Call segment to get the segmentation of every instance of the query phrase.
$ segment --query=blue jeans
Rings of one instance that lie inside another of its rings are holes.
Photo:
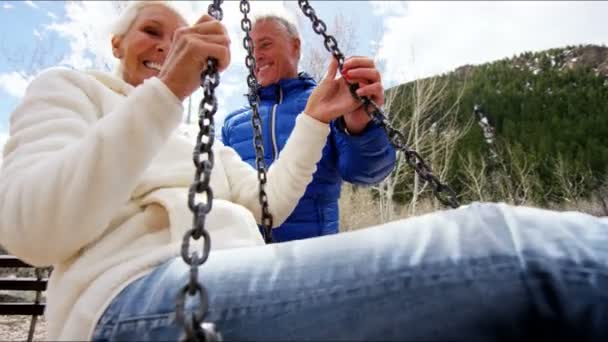
[[[209,261],[201,267],[200,279],[209,290],[210,308],[207,320],[215,323],[225,340],[460,340],[469,341],[492,340],[589,340],[608,341],[608,220],[577,213],[562,213],[496,204],[474,204],[467,207],[399,221],[359,231],[274,245],[211,252]],[[182,329],[175,319],[175,299],[178,291],[187,281],[188,269],[178,258],[168,261],[149,274],[135,281],[114,299],[97,325],[93,340],[178,340]]]

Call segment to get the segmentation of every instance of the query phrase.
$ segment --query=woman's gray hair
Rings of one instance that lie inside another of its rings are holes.
[[[188,22],[184,17],[176,8],[171,5],[169,1],[157,0],[140,0],[136,1],[131,1],[129,5],[123,10],[118,18],[111,27],[110,33],[112,37],[115,36],[121,36],[127,33],[137,18],[140,12],[145,8],[152,6],[162,6],[170,10],[186,23]],[[122,73],[123,71],[121,62],[119,60],[114,67],[114,73],[122,78]]]

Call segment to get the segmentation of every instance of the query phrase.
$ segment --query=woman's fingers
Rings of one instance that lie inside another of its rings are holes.
[[[217,21],[217,20],[208,14],[204,14],[196,21],[195,25],[202,23],[208,22],[211,21]]]
[[[181,37],[193,34],[204,35],[223,35],[229,37],[227,32],[224,26],[218,21],[211,21],[188,27],[182,27],[177,29],[174,33],[173,37],[174,41],[178,41]]]
[[[188,44],[196,46],[201,44],[192,44],[193,42],[198,41],[203,42],[203,44],[209,44],[222,45],[229,48],[231,41],[225,27],[218,21],[207,15],[203,15],[195,25],[178,29],[174,35],[174,43],[179,48],[188,48]],[[216,56],[212,53],[207,53],[204,51],[195,51],[204,55],[208,55],[220,59],[223,54]],[[224,68],[226,63],[220,63]]]
[[[349,83],[358,84],[359,88],[356,92],[358,96],[365,97],[363,96],[369,97],[379,105],[382,105],[384,101],[383,89],[380,72],[375,68],[373,60],[365,57],[355,57],[347,60],[344,64],[343,74]]]
[[[343,74],[347,79],[351,83],[373,83],[381,81],[381,76],[378,70],[374,68],[357,68],[353,69],[349,69]]]
[[[358,88],[356,92],[358,96],[363,97],[369,97],[380,106],[384,104],[383,88],[381,83],[374,83],[369,85],[363,86]]]
[[[305,112],[323,122],[328,122],[346,113],[351,113],[356,111],[362,107],[361,103],[351,95],[349,88],[347,83],[355,83],[360,86],[356,93],[360,96],[365,96],[370,98],[380,105],[382,105],[384,100],[380,74],[375,67],[372,59],[364,57],[358,57],[350,58],[345,62],[342,71],[345,80],[335,79],[337,72],[338,63],[332,56],[326,75],[310,96],[306,107]]]
[[[218,66],[217,64],[218,71],[222,71],[226,69],[230,62],[230,51],[229,47],[223,44],[212,43],[208,41],[204,40],[205,41],[197,41],[198,47],[200,54],[197,55],[205,67],[209,57],[215,58],[218,62]]]
[[[334,80],[336,76],[338,67],[338,64],[335,58],[332,56],[329,63],[327,71],[322,80],[322,82],[326,82]]]
[[[221,23],[210,16],[204,14],[193,27],[186,27],[176,30],[173,36],[173,41],[167,57],[158,77],[171,89],[178,98],[183,99],[189,95],[200,86],[200,75],[207,66],[207,59],[211,57],[218,60],[218,71],[224,71],[230,63],[230,39],[225,28]]]
[[[213,35],[203,35],[194,33],[190,33],[180,37],[173,48],[181,52],[186,55],[190,56],[189,60],[201,62],[202,69],[206,67],[206,60],[210,57],[214,58],[218,60],[218,68],[221,72],[227,67],[230,61],[229,40],[226,36],[217,34]]]
[[[206,66],[206,60],[210,57],[214,58],[218,60],[218,70],[221,71],[225,70],[228,66],[230,61],[230,40],[227,35],[217,34],[210,35],[194,34],[190,34],[191,38],[199,44],[197,48],[198,53],[195,55],[199,56],[202,61]]]
[[[342,74],[350,69],[359,68],[375,68],[375,64],[372,58],[366,57],[355,56],[353,57],[347,58],[343,64]]]
[[[182,39],[190,39],[195,41],[199,41],[208,44],[213,44],[228,47],[230,46],[230,40],[227,36],[220,34],[211,34],[213,35],[206,34],[190,33]]]
[[[220,34],[228,36],[228,34],[224,26],[218,20],[212,20],[214,21],[209,21],[201,23],[196,24],[186,29],[190,31],[201,34]]]

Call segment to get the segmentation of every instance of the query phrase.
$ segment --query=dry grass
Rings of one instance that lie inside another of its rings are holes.
[[[345,184],[342,188],[342,193],[339,204],[340,206],[340,231],[350,231],[377,225],[384,223],[380,214],[377,202],[372,195],[369,189],[361,188],[355,191],[351,185]],[[436,210],[432,202],[428,200],[424,200],[417,203],[414,215],[410,207],[396,205],[392,214],[391,220],[396,220],[421,215],[432,212]]]
[[[342,194],[339,202],[340,212],[340,231],[349,231],[371,226],[382,223],[377,212],[377,206],[374,199],[369,190],[365,189],[359,189],[355,191],[350,185],[344,185],[342,188]]]
[[[342,195],[340,199],[340,227],[341,231],[350,231],[384,223],[381,218],[378,212],[378,206],[369,189],[361,188],[355,191],[352,186],[345,184],[342,188]],[[608,216],[608,212],[599,199],[595,198],[593,199],[582,199],[577,201],[545,206],[540,206],[533,203],[527,203],[524,205],[535,207],[541,207],[553,210],[562,211],[578,211],[596,216]],[[417,203],[414,215],[410,207],[395,205],[395,211],[391,220],[396,220],[426,214],[437,210],[431,200],[424,200]],[[440,205],[439,210],[444,209]]]
[[[602,206],[601,202],[596,200],[583,199],[572,202],[566,202],[562,204],[556,205],[552,205],[548,208],[559,211],[578,211],[599,217],[604,216],[608,216],[607,210]]]

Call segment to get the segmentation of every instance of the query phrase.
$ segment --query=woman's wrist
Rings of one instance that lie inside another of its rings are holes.
[[[326,124],[330,123],[323,117],[323,116],[321,112],[314,107],[312,107],[306,106],[306,107],[303,113],[315,119],[316,120]]]

